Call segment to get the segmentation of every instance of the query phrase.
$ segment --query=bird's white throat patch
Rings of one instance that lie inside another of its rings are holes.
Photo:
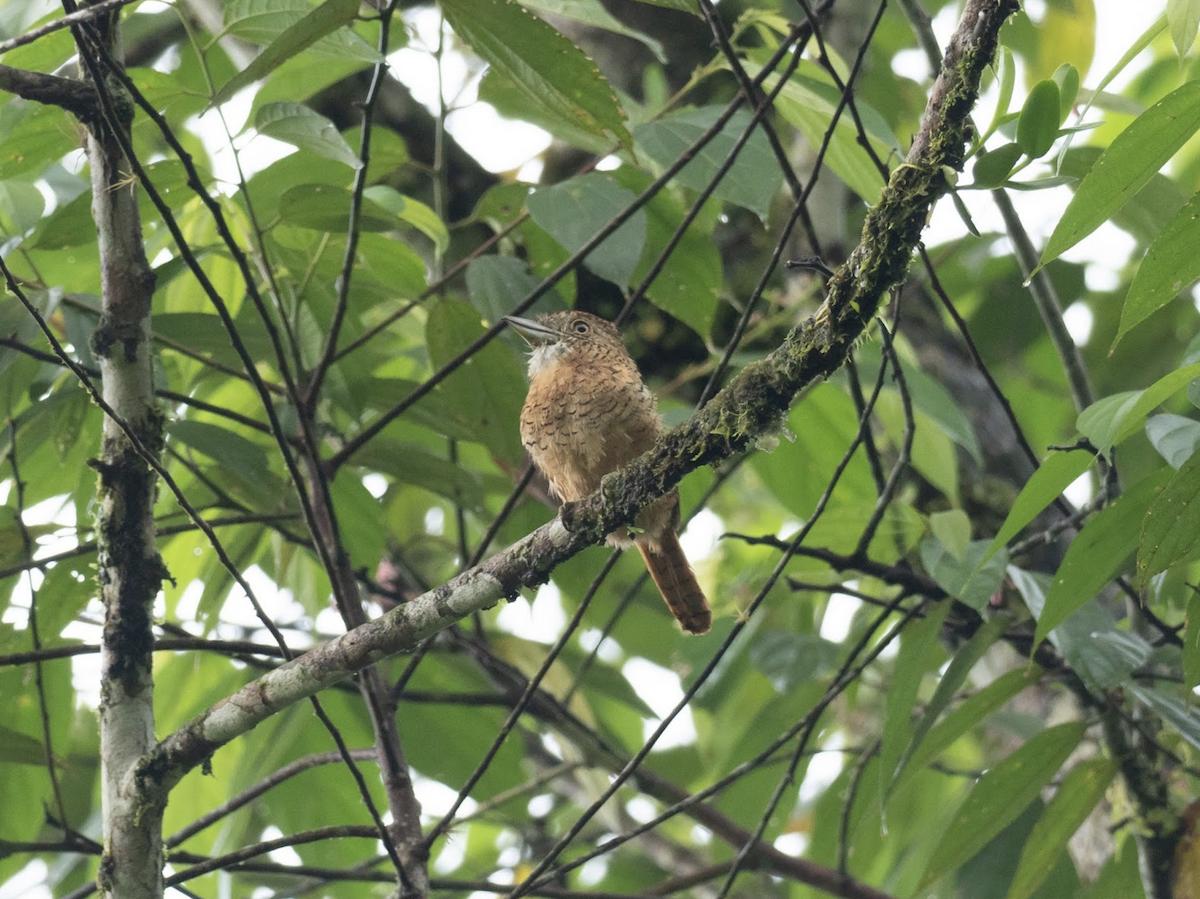
[[[528,372],[531,379],[540,373],[554,365],[567,352],[567,345],[562,339],[552,343],[542,344],[533,348],[529,358],[528,367]]]

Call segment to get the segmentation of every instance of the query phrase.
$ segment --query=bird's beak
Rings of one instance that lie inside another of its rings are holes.
[[[556,331],[534,320],[512,316],[504,316],[503,320],[523,337],[530,345],[534,347],[557,341],[561,337]]]

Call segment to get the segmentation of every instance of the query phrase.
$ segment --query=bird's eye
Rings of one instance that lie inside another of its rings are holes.
[[[578,334],[587,334],[590,328],[587,322],[583,320],[576,320],[572,325],[572,329]]]

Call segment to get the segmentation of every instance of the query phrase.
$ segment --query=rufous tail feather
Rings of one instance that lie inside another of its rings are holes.
[[[710,630],[712,618],[710,608],[683,551],[676,534],[671,529],[651,542],[637,541],[637,546],[650,573],[669,609],[685,631],[694,634],[703,634]]]

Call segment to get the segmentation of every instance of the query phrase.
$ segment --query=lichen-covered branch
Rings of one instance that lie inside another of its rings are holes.
[[[92,463],[99,475],[96,500],[97,576],[105,612],[102,645],[100,732],[105,849],[98,878],[102,894],[123,899],[157,899],[163,895],[162,806],[144,806],[130,776],[135,764],[154,744],[152,656],[152,608],[165,572],[156,547],[153,512],[156,489],[155,475],[119,422],[105,415],[99,458]],[[154,277],[144,251],[135,185],[130,182],[116,129],[128,129],[129,120],[119,115],[95,115],[94,109],[88,119],[87,151],[92,185],[92,208],[98,234],[102,289],[102,314],[92,338],[92,349],[101,369],[104,402],[145,449],[157,455],[161,451],[163,418],[156,405],[152,373],[149,323]],[[91,42],[114,42],[115,20],[107,27],[88,28],[86,38],[77,33],[81,59],[91,52]]]

